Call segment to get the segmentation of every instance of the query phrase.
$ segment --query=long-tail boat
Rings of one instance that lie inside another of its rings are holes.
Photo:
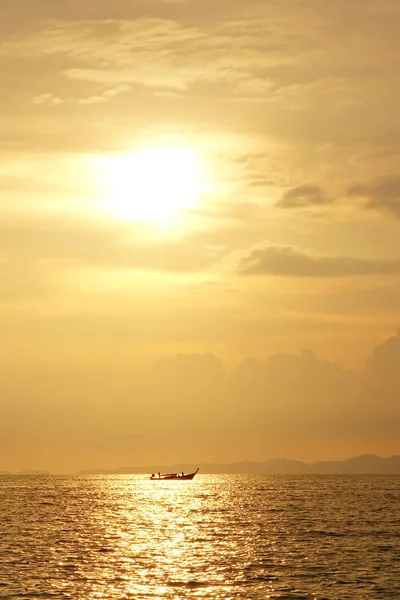
[[[175,473],[162,473],[152,474],[150,478],[150,480],[156,481],[173,480],[192,480],[199,470],[199,467],[195,472],[187,474],[186,475],[183,471],[181,474]]]

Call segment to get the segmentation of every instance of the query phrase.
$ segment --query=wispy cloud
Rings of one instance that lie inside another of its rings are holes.
[[[316,206],[329,204],[332,200],[324,189],[317,185],[313,184],[302,184],[291,189],[285,192],[277,203],[277,206],[281,208],[304,208],[310,206]]]
[[[134,8],[125,7],[125,13],[119,9],[111,11],[115,18],[105,18],[105,11],[90,0],[91,11],[71,11],[72,19],[50,10],[45,26],[22,35],[7,36],[3,41],[0,52],[3,56],[37,59],[53,56],[57,58],[60,68],[67,77],[105,84],[125,84],[135,82],[146,86],[184,89],[193,82],[217,82],[225,86],[229,82],[235,87],[225,88],[230,95],[236,89],[238,96],[259,96],[264,98],[275,89],[281,101],[284,90],[288,92],[287,100],[294,101],[293,93],[318,81],[324,81],[324,95],[329,88],[336,96],[343,92],[343,82],[357,80],[364,85],[366,72],[372,77],[382,76],[382,64],[386,65],[385,77],[392,73],[394,30],[390,15],[380,12],[380,29],[375,28],[376,15],[349,5],[341,0],[334,5],[311,2],[297,6],[287,0],[280,2],[270,0],[264,3],[239,1],[221,5],[217,11],[214,3],[203,2],[201,10],[191,4],[168,4],[162,10],[162,3],[141,3]],[[358,48],[348,61],[348,48],[356,30]],[[343,16],[339,23],[338,16],[342,11]]]

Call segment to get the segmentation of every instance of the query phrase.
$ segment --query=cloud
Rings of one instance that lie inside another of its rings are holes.
[[[348,190],[349,195],[363,198],[365,202],[364,207],[368,209],[375,209],[389,214],[400,220],[400,176],[394,175],[380,178],[365,184],[353,185]]]
[[[212,80],[235,79],[240,78],[237,67],[228,65],[227,57],[215,59],[215,52],[229,41],[223,36],[215,36],[213,42],[213,51],[208,47],[208,33],[195,26],[185,26],[175,20],[156,18],[138,18],[131,21],[111,19],[76,22],[53,22],[40,32],[32,32],[31,36],[26,36],[22,46],[18,37],[5,41],[0,50],[1,54],[28,58],[44,59],[49,56],[58,56],[61,65],[70,62],[75,66],[62,69],[64,76],[72,80],[82,80],[94,83],[116,86],[137,83],[149,87],[179,89],[184,90],[190,82],[207,79]]]
[[[367,369],[369,376],[380,382],[382,385],[386,380],[392,388],[394,383],[400,388],[400,376],[392,377],[400,373],[400,328],[397,334],[387,339],[381,344],[375,348],[367,362]]]
[[[291,208],[303,208],[311,206],[316,206],[328,204],[332,201],[323,188],[313,184],[302,184],[291,189],[285,192],[277,203],[278,207],[286,209]]]
[[[37,105],[43,105],[43,104],[56,106],[62,104],[63,100],[59,97],[55,96],[51,93],[42,93],[38,95],[37,95],[32,98],[33,103]]]
[[[295,277],[336,277],[400,274],[400,261],[396,260],[372,259],[365,259],[346,256],[333,256],[316,254],[292,247],[269,246],[269,247],[255,249],[242,259],[239,265],[238,272],[245,275],[271,275]]]
[[[130,86],[126,85],[116,85],[118,86],[106,89],[99,94],[94,96],[81,97],[79,98],[73,97],[63,98],[56,96],[51,93],[42,93],[35,95],[32,99],[33,104],[37,105],[58,106],[67,102],[71,102],[84,105],[87,104],[93,104],[110,101],[112,99],[130,90]]]
[[[328,429],[330,419],[332,428],[368,429],[373,431],[375,418],[378,430],[378,422],[385,422],[387,430],[394,432],[400,421],[400,406],[397,400],[400,387],[400,338],[399,334],[377,346],[361,371],[345,371],[342,366],[319,358],[313,351],[307,351],[300,355],[284,354],[273,355],[263,360],[254,357],[245,359],[230,375],[231,393],[242,399],[247,396],[250,404],[262,406],[264,410],[273,414],[277,411],[283,416],[284,411],[293,415],[295,421],[302,420],[302,428],[314,427],[316,421],[323,427]],[[292,422],[291,417],[287,417],[287,423]]]

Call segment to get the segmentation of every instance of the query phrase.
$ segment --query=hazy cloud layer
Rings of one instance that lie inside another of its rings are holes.
[[[194,244],[190,239],[144,241],[138,231],[132,225],[112,224],[99,221],[52,217],[29,216],[24,217],[0,217],[0,250],[3,260],[15,264],[22,261],[26,266],[42,264],[63,266],[84,265],[95,267],[114,268],[150,269],[174,272],[195,272],[218,261],[225,251],[222,247]]]
[[[241,460],[245,458],[259,460],[280,456],[308,458],[319,448],[324,447],[323,457],[334,455],[333,449],[340,444],[342,457],[375,449],[377,433],[386,443],[379,445],[383,453],[390,454],[396,447],[400,418],[398,398],[400,391],[400,337],[396,335],[375,348],[363,370],[346,372],[341,366],[322,359],[310,350],[301,354],[277,354],[265,359],[250,357],[231,370],[225,370],[220,360],[212,354],[180,355],[172,359],[162,361],[150,369],[134,375],[114,373],[67,372],[25,372],[24,378],[16,378],[13,373],[3,374],[1,379],[7,390],[3,397],[0,420],[2,455],[1,468],[63,468],[112,467],[147,464],[161,460],[168,462],[183,460],[191,462]],[[42,443],[25,456],[26,444],[39,437]],[[10,446],[10,432],[15,436]],[[51,432],[45,423],[52,422]]]

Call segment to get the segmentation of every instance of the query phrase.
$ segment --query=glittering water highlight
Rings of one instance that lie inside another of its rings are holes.
[[[162,599],[203,598],[339,599],[400,598],[400,476],[251,476],[197,475],[194,481],[151,482],[144,476],[119,476],[80,476],[66,477],[4,476],[0,478],[0,598],[115,599],[158,598]]]

